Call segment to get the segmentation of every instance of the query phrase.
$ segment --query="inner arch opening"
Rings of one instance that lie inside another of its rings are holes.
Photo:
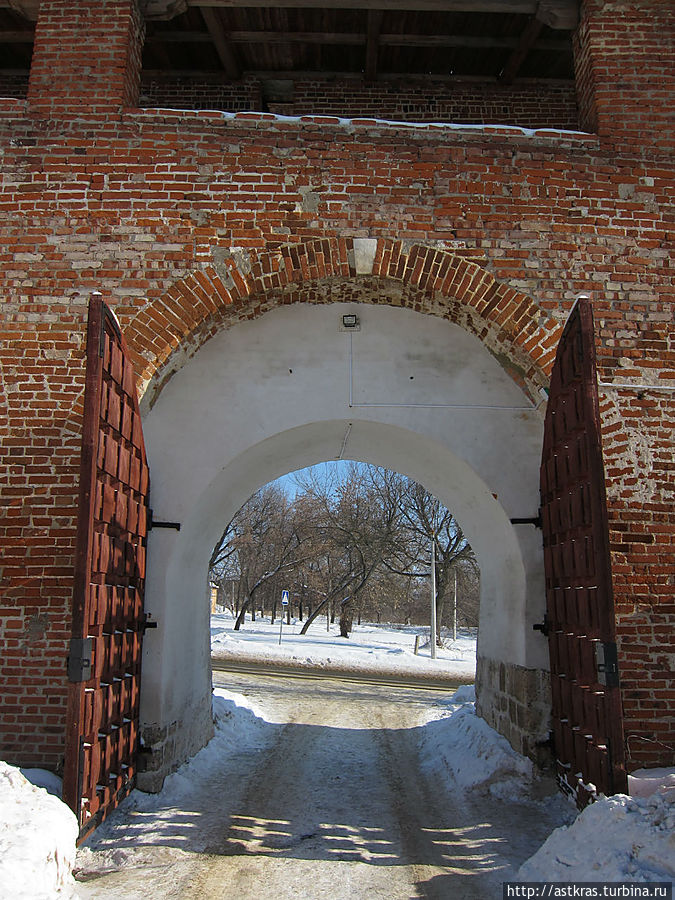
[[[455,683],[473,682],[475,675],[475,641],[478,623],[480,572],[474,553],[453,513],[423,486],[397,472],[348,460],[333,460],[282,477],[255,492],[225,527],[209,561],[212,651],[218,667],[229,662],[280,666],[383,673],[392,678],[421,675]]]

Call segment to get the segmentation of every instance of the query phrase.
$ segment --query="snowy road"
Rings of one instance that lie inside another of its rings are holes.
[[[444,786],[421,776],[417,760],[418,727],[428,718],[424,711],[448,692],[247,676],[215,673],[217,682],[247,695],[263,710],[269,723],[258,747],[223,760],[222,768],[179,809],[123,813],[93,849],[81,854],[88,881],[77,887],[81,898],[177,897],[258,900],[263,897],[341,900],[345,898],[457,898],[488,898],[501,896],[501,882],[512,875],[557,824],[527,807],[517,807],[486,797],[449,796]],[[107,861],[116,859],[119,870],[103,874]],[[146,816],[153,814],[158,818],[154,832]],[[137,815],[146,817],[140,830]]]

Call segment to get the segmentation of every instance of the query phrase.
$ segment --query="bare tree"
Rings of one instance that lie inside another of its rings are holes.
[[[248,610],[255,616],[255,603],[258,593],[281,572],[295,568],[300,562],[299,550],[302,540],[294,514],[294,508],[285,494],[278,487],[267,485],[255,494],[245,503],[226,528],[211,558],[211,572],[222,578],[236,571],[239,577],[239,585],[243,594],[234,628],[239,631]]]
[[[227,526],[211,558],[210,578],[236,594],[236,630],[240,628],[247,612],[266,607],[274,611],[280,587],[291,587],[293,604],[307,615],[302,630],[303,635],[324,611],[332,622],[338,609],[342,635],[348,637],[354,616],[368,616],[379,621],[384,614],[391,621],[423,622],[428,610],[428,587],[431,541],[436,541],[437,622],[440,634],[445,603],[457,573],[460,599],[459,624],[473,624],[477,618],[478,570],[473,553],[453,515],[422,486],[401,475],[379,467],[353,463],[341,475],[306,477],[299,481],[297,493],[292,499],[272,484],[254,494]]]
[[[430,577],[431,559],[431,544],[435,542],[435,560],[437,643],[441,643],[441,632],[445,602],[451,585],[460,571],[477,575],[478,569],[473,551],[452,513],[422,485],[403,476],[395,475],[400,481],[400,491],[403,520],[405,524],[390,568],[398,574],[417,579]]]

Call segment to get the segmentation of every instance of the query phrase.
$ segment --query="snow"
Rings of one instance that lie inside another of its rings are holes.
[[[425,676],[458,681],[473,681],[475,675],[476,629],[459,629],[456,641],[445,635],[442,647],[438,647],[436,660],[430,657],[429,630],[420,626],[355,624],[349,638],[341,638],[337,623],[326,630],[326,616],[319,616],[304,636],[300,634],[304,623],[292,618],[290,626],[284,623],[279,645],[280,624],[278,618],[273,626],[269,617],[247,620],[239,632],[233,631],[234,619],[229,611],[211,615],[211,648],[213,658],[252,662],[261,660],[302,667],[312,666],[335,671],[356,670],[369,673]],[[417,634],[420,638],[418,655],[413,654]]]
[[[128,866],[148,865],[148,854],[156,864],[168,863],[184,852],[198,853],[206,850],[213,830],[209,828],[209,809],[217,822],[219,815],[220,791],[232,790],[226,783],[219,783],[218,775],[223,768],[223,761],[235,754],[242,758],[257,752],[265,744],[266,734],[270,727],[256,705],[242,695],[216,688],[213,697],[215,735],[207,745],[174,773],[166,778],[162,791],[157,794],[145,794],[136,790],[125,800],[117,811],[86,842],[78,852],[76,873],[84,873],[90,878]],[[186,828],[185,821],[199,815],[199,828]],[[121,829],[125,832],[123,841],[117,840]]]
[[[152,114],[170,113],[173,117],[177,112],[182,112],[218,114],[225,121],[232,121],[244,119],[255,121],[262,117],[266,120],[300,125],[317,120],[325,124],[334,124],[340,127],[351,127],[356,123],[366,123],[381,126],[419,130],[440,129],[469,133],[504,134],[513,135],[558,137],[566,135],[574,137],[593,138],[592,134],[575,130],[546,128],[534,129],[521,126],[481,123],[427,122],[417,122],[383,119],[367,116],[352,118],[331,115],[311,114],[300,116],[292,116],[270,113],[239,113],[220,110],[190,109],[182,109],[157,107],[147,110]]]
[[[64,898],[73,896],[74,881],[71,874],[75,859],[75,845],[78,829],[75,816],[61,801],[42,788],[32,784],[20,771],[4,762],[0,762],[0,897],[6,900],[46,900],[56,897]]]
[[[571,824],[555,829],[545,843],[518,871],[516,880],[529,882],[574,881],[671,881],[675,876],[675,769],[638,770],[628,780],[633,797],[619,794],[609,798],[603,797],[583,810]],[[423,742],[423,765],[438,767],[439,760],[448,789],[477,790],[511,802],[536,802],[536,774],[530,761],[516,753],[506,740],[475,715],[471,686],[464,686],[449,700],[447,712],[426,727]],[[543,802],[567,802],[559,795]],[[575,809],[568,802],[568,818],[575,815]]]
[[[645,799],[634,799],[624,795],[602,798],[584,809],[571,826],[556,829],[540,849],[520,868],[517,878],[523,881],[672,881],[675,877],[675,805],[659,792]]]
[[[514,751],[504,737],[498,734],[482,719],[475,715],[473,686],[466,686],[452,696],[449,705],[451,714],[428,723],[424,731],[422,757],[423,765],[438,772],[439,767],[450,789],[467,790],[480,787],[503,799],[513,798],[522,799],[533,776],[533,762]]]
[[[41,770],[19,770],[0,762],[0,900],[41,900],[95,896],[95,876],[139,868],[155,877],[153,896],[172,896],[172,866],[177,858],[194,861],[194,855],[208,851],[222,817],[222,802],[256,754],[264,754],[281,726],[271,711],[242,694],[218,688],[214,690],[215,736],[207,746],[169,778],[160,794],[147,795],[135,790],[75,855],[77,828],[74,816],[58,798],[59,779]],[[621,795],[597,800],[575,818],[575,808],[559,794],[544,797],[537,787],[539,778],[530,761],[515,753],[506,740],[475,715],[472,684],[460,687],[453,696],[423,710],[419,727],[421,767],[433,770],[439,786],[448,796],[486,803],[486,816],[496,803],[515,817],[553,811],[552,821],[572,823],[555,829],[543,845],[526,848],[534,854],[519,868],[516,878],[523,881],[672,881],[675,876],[675,769],[641,770],[628,777],[632,797]],[[212,617],[213,655],[240,661],[268,660],[347,671],[352,667],[382,673],[441,675],[460,680],[473,678],[475,662],[475,634],[464,630],[431,660],[427,643],[416,657],[413,652],[415,636],[422,628],[357,625],[349,639],[340,638],[336,628],[325,632],[325,618],[316,622],[306,637],[299,634],[301,623],[284,626],[279,647],[279,624],[264,618],[233,633],[231,616],[225,613]],[[75,866],[80,878],[94,879],[91,895],[86,881],[74,885],[71,872]]]
[[[29,782],[34,785],[45,789],[49,793],[61,799],[62,794],[62,779],[53,773],[47,770],[36,768],[21,768],[20,771]]]

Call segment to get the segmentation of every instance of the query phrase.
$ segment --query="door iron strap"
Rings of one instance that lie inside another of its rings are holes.
[[[513,518],[510,519],[511,524],[519,525],[524,524],[532,525],[540,529],[542,528],[542,522],[541,513],[537,514],[539,515],[533,517]]]
[[[173,529],[179,531],[181,530],[181,523],[177,522],[161,521],[155,520],[153,517],[153,513],[152,509],[148,509],[148,523],[147,525],[148,531],[154,528]]]

